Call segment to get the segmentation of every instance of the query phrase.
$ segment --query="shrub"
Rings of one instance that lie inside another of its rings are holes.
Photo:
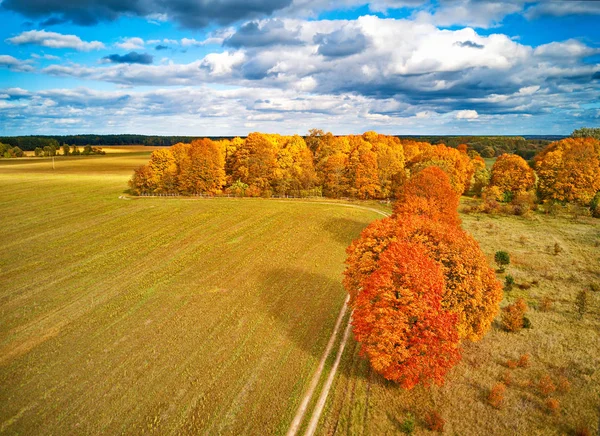
[[[410,413],[409,412],[406,418],[402,423],[400,428],[402,432],[408,435],[412,435],[414,433],[415,425],[415,420],[414,416]]]
[[[522,368],[526,368],[529,367],[530,363],[530,355],[526,353],[526,354],[521,355],[518,361],[517,365]]]
[[[523,290],[527,290],[531,288],[531,284],[526,282],[525,282],[518,285],[519,289]]]
[[[592,434],[590,430],[587,426],[583,425],[581,425],[575,428],[574,436],[592,436]]]
[[[425,415],[425,423],[428,429],[431,431],[442,433],[444,429],[445,421],[437,412],[432,410]]]
[[[519,332],[524,326],[524,315],[527,309],[527,305],[524,300],[521,298],[512,304],[510,304],[502,309],[502,313],[501,322],[502,326],[506,331],[513,332]]]
[[[540,301],[539,307],[540,311],[545,312],[549,312],[552,308],[553,300],[548,297],[543,297]]]
[[[599,292],[600,290],[600,284],[593,282],[589,285],[591,291],[594,292]]]
[[[531,322],[529,318],[527,317],[523,317],[523,328],[528,329],[532,328],[533,327]]]
[[[508,274],[505,278],[504,288],[506,291],[510,291],[514,285],[515,283],[515,281],[512,275]]]
[[[512,373],[509,371],[504,371],[501,377],[501,379],[504,385],[509,386],[511,385],[513,381],[512,378]]]
[[[560,409],[560,401],[554,398],[548,398],[546,401],[546,405],[550,412],[554,414],[558,414]]]
[[[506,362],[506,366],[511,369],[515,369],[518,365],[518,361],[514,360],[509,360]]]
[[[560,254],[563,250],[559,243],[557,241],[554,245],[554,255],[556,255]]]
[[[500,272],[504,272],[506,264],[507,265],[509,265],[510,261],[510,257],[508,253],[505,251],[497,251],[494,258],[496,263],[497,263]]]
[[[577,295],[575,304],[577,312],[579,313],[580,319],[582,319],[587,310],[588,302],[588,298],[587,291],[585,290],[581,290]]]
[[[506,386],[502,383],[498,383],[494,385],[490,391],[488,398],[488,403],[493,407],[497,409],[501,408],[504,402],[504,395],[506,390]]]
[[[556,387],[552,381],[551,377],[547,374],[542,377],[541,378],[538,383],[538,387],[540,391],[543,395],[548,395],[552,393],[556,390]]]
[[[571,384],[566,376],[560,376],[558,380],[557,390],[562,393],[564,393],[569,392],[571,388]]]

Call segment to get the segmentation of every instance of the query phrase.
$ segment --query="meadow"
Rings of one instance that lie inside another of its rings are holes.
[[[588,291],[588,309],[581,320],[574,303],[578,292],[600,282],[600,227],[598,220],[535,214],[527,217],[476,215],[462,213],[463,227],[476,238],[493,265],[495,251],[502,250],[509,252],[512,260],[505,273],[497,276],[503,282],[507,274],[513,275],[516,285],[504,294],[503,307],[521,297],[525,299],[529,307],[526,316],[531,320],[532,328],[509,334],[501,329],[498,317],[487,335],[479,342],[465,345],[461,363],[451,370],[444,386],[419,387],[407,392],[372,371],[367,361],[360,356],[358,343],[350,339],[319,427],[320,434],[365,435],[401,434],[407,431],[407,422],[414,418],[414,434],[436,434],[426,429],[425,418],[433,409],[446,421],[444,434],[477,435],[550,435],[575,434],[576,429],[585,427],[594,435],[598,430],[600,411],[600,292]],[[490,390],[498,381],[506,384],[505,401],[499,410],[487,403]],[[557,389],[548,395],[540,391],[540,380],[548,374]],[[530,354],[529,367],[509,368],[524,354]],[[559,410],[554,412],[545,404],[548,396],[559,401]],[[550,307],[544,307],[544,301],[550,301]]]
[[[138,146],[100,156],[56,157],[54,171],[49,158],[2,160],[0,168],[0,350],[0,434],[285,434],[329,339],[346,294],[340,282],[346,247],[369,222],[382,217],[372,209],[389,211],[389,206],[372,202],[318,201],[293,201],[253,199],[136,198],[127,196],[127,182],[134,168],[148,161],[150,150]],[[463,225],[478,241],[492,264],[495,251],[508,250],[512,260],[501,280],[510,273],[517,283],[505,296],[502,307],[522,296],[527,300],[532,327],[515,334],[502,331],[497,320],[483,341],[465,346],[462,362],[451,370],[444,386],[405,391],[371,371],[355,340],[349,339],[316,434],[397,434],[406,430],[405,422],[410,413],[415,417],[415,434],[429,434],[422,417],[433,409],[446,420],[445,434],[569,434],[582,424],[597,432],[600,377],[600,292],[589,292],[588,310],[581,320],[575,309],[576,293],[600,281],[600,226],[597,219],[535,214],[523,217],[462,213]],[[561,402],[557,414],[549,410],[538,385],[545,374],[557,382],[566,377],[570,388],[550,394]],[[489,389],[499,381],[507,382],[506,401],[499,411],[488,404]],[[529,367],[509,369],[509,362],[525,354],[531,355]],[[544,297],[551,301],[551,308],[543,308]]]
[[[340,280],[346,247],[378,213],[327,202],[290,202],[256,199],[220,199],[206,200],[175,198],[122,199],[133,168],[148,161],[148,151],[98,156],[56,158],[54,171],[50,159],[16,159],[0,161],[0,217],[0,405],[0,434],[141,434],[285,434],[319,361],[346,295]]]

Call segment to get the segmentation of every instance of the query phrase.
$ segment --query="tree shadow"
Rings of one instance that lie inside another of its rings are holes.
[[[326,275],[291,267],[289,268],[276,268],[266,271],[260,275],[259,286],[263,289],[277,289],[278,297],[273,299],[273,292],[260,292],[262,309],[281,324],[287,335],[298,347],[320,360],[332,333],[346,294],[341,283],[341,279],[335,280]],[[341,324],[338,336],[343,334],[345,324]],[[340,302],[336,304],[331,304],[332,299]],[[333,347],[336,352],[338,347]]]
[[[368,224],[348,218],[337,217],[335,218],[330,218],[323,223],[323,229],[337,242],[345,246],[347,246],[360,235],[362,231]]]

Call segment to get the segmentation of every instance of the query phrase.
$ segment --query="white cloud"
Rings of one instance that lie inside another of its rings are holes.
[[[25,61],[17,59],[12,56],[6,55],[0,55],[0,67],[5,67],[9,69],[14,71],[25,72],[33,71],[35,69]]]
[[[455,115],[456,119],[460,119],[473,120],[479,118],[479,114],[474,110],[459,110],[461,111],[457,111]]]
[[[96,50],[104,48],[104,44],[98,41],[85,42],[75,35],[67,35],[54,32],[48,32],[44,30],[32,30],[24,32],[17,36],[6,39],[7,42],[17,45],[32,44],[52,48],[71,48],[80,51],[87,51]]]
[[[132,37],[130,38],[123,38],[120,42],[113,44],[117,47],[126,50],[128,50],[143,49],[145,44],[143,39],[138,37]]]

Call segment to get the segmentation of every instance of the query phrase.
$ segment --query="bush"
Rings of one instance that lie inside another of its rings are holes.
[[[494,258],[496,263],[497,263],[500,272],[504,272],[505,268],[505,266],[510,264],[510,258],[509,254],[505,251],[497,251]]]
[[[548,297],[543,297],[540,302],[539,307],[540,311],[545,312],[549,312],[552,308],[553,300]]]
[[[501,377],[502,382],[507,386],[510,386],[512,383],[513,382],[512,377],[512,373],[509,371],[504,371]]]
[[[520,367],[525,368],[529,367],[530,363],[530,355],[526,353],[526,354],[521,355],[518,361],[517,365]]]
[[[490,391],[488,398],[488,403],[493,407],[497,409],[501,408],[504,402],[504,398],[506,387],[503,383],[496,383]]]
[[[523,317],[523,328],[525,329],[529,329],[533,327],[531,322],[529,318],[525,317]]]
[[[546,405],[550,412],[554,414],[558,414],[560,409],[560,401],[554,398],[548,398],[546,401]]]
[[[510,291],[514,285],[515,283],[515,281],[512,275],[508,274],[505,278],[505,281],[504,288],[506,291]]]
[[[506,362],[506,366],[511,369],[515,369],[518,365],[518,361],[514,360],[511,359]]]
[[[538,387],[540,391],[543,395],[548,395],[552,393],[556,390],[556,387],[552,381],[551,377],[547,374],[542,377],[541,378],[538,383]]]
[[[512,332],[519,332],[524,326],[524,315],[527,309],[527,305],[524,300],[521,298],[512,304],[510,304],[502,309],[501,323],[503,328],[507,331]]]
[[[590,430],[587,426],[583,425],[581,425],[575,428],[574,436],[592,436],[592,434]]]
[[[557,241],[554,245],[554,255],[556,255],[560,254],[563,250],[559,243]]]
[[[425,423],[428,429],[431,431],[442,433],[444,429],[445,421],[437,412],[432,410],[425,415]]]
[[[409,412],[406,418],[402,423],[400,427],[401,431],[406,434],[411,435],[414,433],[415,425],[415,420],[414,416],[410,413]]]
[[[589,285],[591,291],[594,292],[600,292],[600,284],[593,282]]]
[[[557,390],[562,393],[564,393],[569,392],[571,388],[571,384],[568,379],[567,377],[561,376],[558,380]]]

